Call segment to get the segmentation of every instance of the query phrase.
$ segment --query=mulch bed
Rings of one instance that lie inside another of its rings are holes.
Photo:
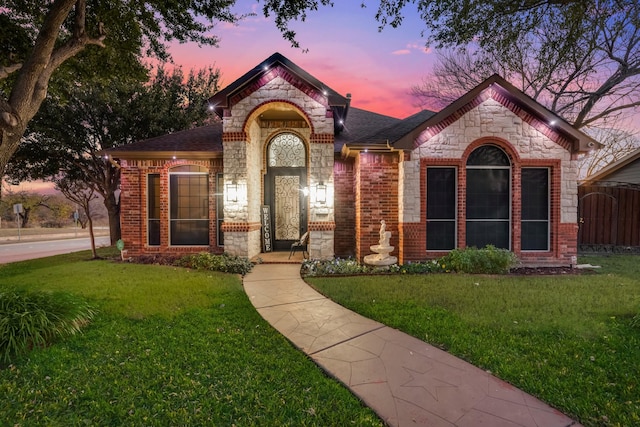
[[[580,269],[568,267],[521,267],[510,270],[510,275],[576,275],[593,273],[593,270],[587,269]]]
[[[579,269],[568,267],[521,267],[512,269],[509,273],[511,275],[523,276],[544,275],[571,275],[590,274],[595,272],[590,269]],[[144,255],[136,257],[131,261],[136,263],[143,264],[168,265],[175,265],[176,260],[180,258],[180,256],[172,255],[157,255]]]

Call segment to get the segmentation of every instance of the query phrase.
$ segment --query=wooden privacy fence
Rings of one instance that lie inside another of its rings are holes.
[[[579,228],[578,241],[579,249],[583,251],[595,250],[597,251],[606,250],[610,251],[635,249],[640,248],[640,186],[621,183],[603,184],[597,185],[579,185],[578,190],[578,210]]]

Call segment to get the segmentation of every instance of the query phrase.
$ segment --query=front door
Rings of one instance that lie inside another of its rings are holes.
[[[273,247],[277,250],[288,250],[306,231],[307,226],[306,191],[307,182],[306,151],[304,143],[297,135],[290,133],[284,133],[277,136],[270,142],[268,150],[268,167],[265,181],[264,203],[270,207],[273,230]]]
[[[294,242],[299,240],[306,230],[306,203],[304,189],[306,185],[306,171],[297,169],[282,168],[285,170],[270,170],[266,179],[268,191],[266,191],[265,204],[270,205],[272,218],[274,240],[273,245],[276,250],[288,250]]]

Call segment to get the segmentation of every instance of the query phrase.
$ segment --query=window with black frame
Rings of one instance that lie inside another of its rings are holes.
[[[170,217],[170,245],[190,245],[197,246],[209,244],[209,205],[208,172],[205,168],[197,166],[181,166],[171,169],[169,179]]]
[[[521,249],[524,251],[545,251],[549,250],[550,243],[549,198],[549,168],[523,168],[521,172],[521,177],[522,189],[521,194],[522,200],[521,229]]]
[[[147,195],[148,199],[147,212],[147,228],[148,246],[156,246],[160,245],[160,174],[149,174],[147,177]]]
[[[510,249],[511,193],[511,165],[508,157],[504,151],[494,145],[484,145],[473,151],[467,160],[466,173],[466,246],[481,248],[487,245],[492,245],[499,248]]]
[[[451,250],[455,248],[456,244],[456,168],[452,167],[428,167],[426,173],[426,186],[427,244],[427,250]]]
[[[220,247],[224,246],[224,235],[222,231],[222,226],[224,219],[224,175],[220,173],[216,175],[216,217],[217,243]]]

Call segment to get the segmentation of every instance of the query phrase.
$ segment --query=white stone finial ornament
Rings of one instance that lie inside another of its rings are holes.
[[[377,266],[387,266],[397,263],[397,257],[388,255],[393,251],[394,247],[389,244],[391,235],[391,231],[386,231],[386,222],[382,219],[379,233],[379,244],[371,246],[370,248],[374,253],[364,257],[364,262],[367,264]]]

